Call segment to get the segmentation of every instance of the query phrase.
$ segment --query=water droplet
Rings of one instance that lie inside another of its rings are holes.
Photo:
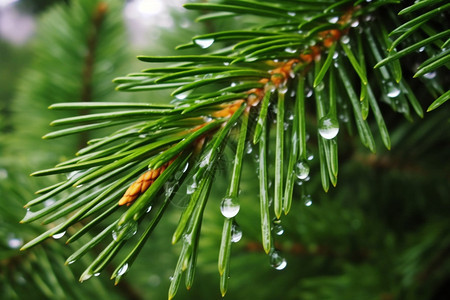
[[[192,184],[188,185],[186,190],[186,194],[190,195],[194,193],[194,192],[197,188],[197,184],[195,180]]]
[[[120,276],[124,274],[128,269],[128,263],[127,263],[121,267],[117,273],[118,276]]]
[[[229,218],[235,217],[238,213],[240,209],[240,206],[237,200],[237,197],[225,197],[222,201],[220,207],[221,212],[224,217]]]
[[[287,14],[290,16],[296,16],[296,13],[294,12],[288,12]]]
[[[175,98],[179,100],[183,100],[187,98],[189,95],[191,91],[188,91],[180,93],[176,95],[175,94]]]
[[[425,46],[421,47],[417,50],[419,53],[420,53],[424,51],[425,50]]]
[[[152,210],[152,206],[151,205],[147,208],[146,213],[148,213]]]
[[[282,270],[287,266],[287,262],[286,259],[281,256],[278,251],[274,250],[269,254],[270,256],[270,265],[277,270]]]
[[[98,277],[100,274],[100,272],[92,274],[96,277]]]
[[[281,220],[275,218],[273,221],[272,229],[275,234],[279,236],[280,236],[284,233],[284,229],[282,225],[281,224]]]
[[[325,85],[323,81],[321,82],[316,86],[316,90],[318,91],[322,91],[323,90]]]
[[[307,160],[310,161],[314,159],[314,154],[311,152],[307,151]]]
[[[395,98],[399,96],[401,91],[400,90],[393,82],[390,82],[386,83],[386,88],[387,96],[390,98]]]
[[[331,16],[328,20],[328,22],[334,24],[338,22],[339,18],[336,16],[332,17]]]
[[[148,137],[147,136],[147,134],[140,134],[138,137],[143,139],[144,138]]]
[[[112,235],[112,236],[115,241],[126,240],[130,238],[136,234],[137,232],[138,226],[137,222],[133,221],[128,221],[120,226],[113,230]]]
[[[74,263],[75,261],[76,263],[76,260],[72,260],[70,261],[66,264],[70,264],[69,265]]]
[[[372,15],[368,15],[364,16],[364,21],[367,22],[373,21],[373,19],[374,19]]]
[[[43,203],[45,207],[48,207],[52,205],[56,202],[56,200],[52,198],[51,198],[47,200]]]
[[[337,59],[339,57],[339,53],[336,51],[333,55],[333,59]]]
[[[202,168],[210,164],[212,155],[212,150],[209,150],[203,157],[200,163],[199,167]]]
[[[350,40],[349,36],[345,35],[341,38],[342,43],[347,44],[351,41]]]
[[[62,238],[66,233],[64,230],[63,232],[57,233],[52,236],[55,240]]]
[[[298,179],[303,180],[308,176],[310,171],[310,167],[308,163],[305,161],[300,161],[296,163],[294,171]]]
[[[304,194],[302,198],[305,205],[306,206],[308,207],[312,205],[312,200],[311,195],[307,194]]]
[[[23,244],[23,239],[12,234],[9,234],[7,238],[7,243],[9,247],[13,249],[17,249],[21,247]]]
[[[339,130],[339,124],[337,119],[332,117],[325,116],[319,120],[319,130],[318,128],[319,133],[323,138],[328,139],[333,139],[338,134]]]
[[[425,78],[430,79],[434,79],[436,76],[436,72],[434,71],[435,72],[430,72],[423,75]]]
[[[307,98],[310,98],[313,94],[313,90],[309,88],[308,87],[305,91],[307,92],[305,93]]]
[[[286,85],[284,84],[280,84],[278,87],[278,89],[279,93],[284,94],[288,91],[288,89]]]
[[[252,143],[251,141],[247,141],[245,147],[245,151],[247,154],[251,154],[253,152],[253,148]]]
[[[285,47],[285,52],[290,53],[296,53],[297,51],[297,49],[291,47],[287,47],[286,49]]]
[[[240,241],[242,237],[242,231],[239,225],[234,221],[233,222],[231,230],[231,242],[236,243]]]
[[[194,42],[196,44],[202,48],[205,49],[209,47],[214,43],[214,39],[212,38],[207,38],[203,39],[195,39]]]
[[[355,21],[351,23],[351,27],[355,28],[359,26],[359,22],[360,21],[356,20]]]

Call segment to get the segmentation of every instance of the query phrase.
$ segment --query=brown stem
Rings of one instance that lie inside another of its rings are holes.
[[[86,102],[92,101],[92,91],[93,93],[92,82],[94,69],[95,59],[95,51],[97,46],[101,26],[105,18],[107,10],[107,4],[104,2],[99,2],[94,12],[91,25],[90,32],[87,39],[87,53],[84,60],[84,64],[81,81],[82,79],[81,101]],[[82,132],[80,136],[79,144],[80,148],[85,146],[89,138],[88,132]],[[80,111],[80,115],[85,115],[90,112],[86,109]]]

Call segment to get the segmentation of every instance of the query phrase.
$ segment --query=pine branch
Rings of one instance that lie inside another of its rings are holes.
[[[260,192],[261,236],[263,247],[277,270],[283,269],[287,264],[273,240],[273,228],[291,208],[294,183],[297,179],[304,185],[311,174],[307,156],[307,133],[313,133],[319,153],[320,177],[324,191],[337,184],[338,166],[338,138],[342,125],[352,126],[348,116],[351,112],[361,143],[374,153],[376,149],[375,140],[370,127],[369,116],[373,116],[384,145],[388,148],[392,146],[378,99],[379,94],[385,102],[408,119],[413,119],[410,107],[421,117],[423,113],[414,91],[412,78],[405,78],[405,67],[399,62],[425,46],[430,56],[420,70],[434,71],[448,63],[446,54],[436,53],[436,47],[445,46],[449,31],[428,25],[419,32],[419,25],[448,10],[446,3],[393,30],[391,35],[401,33],[407,28],[413,28],[392,43],[387,32],[397,26],[397,18],[392,12],[400,9],[396,1],[283,1],[279,3],[229,0],[216,3],[192,3],[184,5],[187,9],[212,11],[199,19],[209,21],[236,16],[253,16],[255,24],[245,29],[231,29],[194,37],[191,42],[177,48],[205,48],[200,54],[169,56],[138,56],[141,61],[149,63],[167,63],[166,67],[153,67],[116,79],[117,90],[132,92],[171,89],[172,105],[154,105],[150,103],[116,103],[109,108],[119,111],[94,113],[55,120],[53,126],[70,126],[45,135],[52,138],[103,128],[121,127],[108,136],[89,141],[87,146],[79,151],[77,157],[52,168],[32,173],[36,176],[76,172],[73,177],[41,191],[42,195],[27,204],[33,211],[23,219],[24,223],[45,217],[47,221],[63,220],[22,247],[27,249],[83,221],[85,226],[75,235],[77,239],[99,225],[103,231],[71,256],[69,262],[79,259],[100,242],[108,243],[81,276],[82,281],[103,270],[127,243],[132,248],[111,275],[118,284],[157,225],[178,188],[187,188],[190,199],[180,218],[171,242],[180,242],[182,247],[169,290],[169,300],[176,295],[184,271],[188,290],[192,284],[204,211],[218,165],[227,148],[237,141],[230,185],[220,207],[224,218],[219,261],[220,287],[223,296],[227,291],[231,245],[234,220],[240,209],[238,200],[244,145],[249,142],[257,144]],[[82,103],[53,104],[52,109],[103,109],[107,104]],[[431,92],[442,95],[432,108],[447,101],[444,80],[434,85]],[[49,208],[43,208],[38,205],[58,193],[68,193]],[[427,7],[420,2],[401,13],[422,12]],[[306,129],[306,116],[315,110],[317,121]],[[398,53],[393,45],[407,44]],[[314,95],[315,105],[308,100],[310,92]],[[390,49],[390,55],[383,59],[384,49]],[[274,188],[267,182],[273,176]],[[416,43],[423,34],[429,37]],[[275,121],[274,127],[270,121],[272,114]],[[385,19],[384,9],[390,11]],[[430,1],[437,5],[442,1]]]

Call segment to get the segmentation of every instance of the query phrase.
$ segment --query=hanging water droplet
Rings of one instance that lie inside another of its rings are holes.
[[[270,265],[277,270],[282,270],[287,266],[287,262],[285,258],[280,255],[278,251],[274,250],[269,254],[270,256]]]
[[[313,94],[313,90],[309,88],[308,87],[305,91],[307,92],[305,93],[307,98],[310,98]]]
[[[72,260],[67,263],[68,265],[72,264],[77,260]]]
[[[64,231],[53,235],[52,237],[55,239],[59,239],[63,237],[65,235],[66,231]]]
[[[209,47],[214,43],[214,39],[212,38],[207,38],[203,39],[195,39],[194,42],[196,44],[202,48],[205,49]]]
[[[337,59],[339,56],[339,54],[336,50],[333,55],[333,59]]]
[[[300,161],[296,163],[294,171],[295,171],[295,175],[296,175],[298,179],[303,180],[308,176],[310,171],[310,167],[308,163],[305,161]]]
[[[427,78],[428,79],[434,79],[436,76],[436,71],[432,72],[430,72],[423,75],[423,77]]]
[[[56,202],[56,200],[52,198],[51,198],[49,199],[48,199],[43,203],[45,207],[48,207],[52,205]]]
[[[355,21],[351,23],[351,27],[355,28],[359,26],[359,22],[360,21],[356,20]]]
[[[151,205],[147,208],[146,213],[148,213],[152,210],[152,206]]]
[[[322,91],[323,90],[325,85],[323,81],[321,82],[316,86],[316,90],[318,91]]]
[[[204,155],[200,163],[199,167],[202,168],[210,164],[212,156],[212,150],[209,150],[207,154],[206,152],[206,155]]]
[[[125,274],[125,273],[128,269],[128,263],[127,263],[121,267],[117,273],[118,276],[122,276],[121,275]]]
[[[338,134],[339,130],[339,124],[337,119],[333,117],[325,116],[319,120],[319,127],[318,129],[319,133],[323,138],[328,139],[333,139]]]
[[[12,234],[9,234],[7,238],[7,242],[8,246],[9,247],[13,249],[17,249],[21,247],[23,244],[23,239]]]
[[[96,277],[98,277],[100,274],[100,272],[92,274]]]
[[[280,236],[284,233],[284,229],[282,225],[281,224],[281,220],[275,218],[272,223],[272,229],[275,234],[279,236]]]
[[[288,91],[288,89],[286,85],[284,84],[280,84],[278,87],[278,89],[279,93],[284,94]]]
[[[247,154],[251,154],[253,151],[253,147],[251,141],[247,141],[245,147],[245,151]]]
[[[294,12],[288,12],[288,15],[291,16],[296,16],[296,13]]]
[[[310,161],[314,159],[314,154],[311,152],[307,151],[307,155],[306,153],[307,157],[307,160]]]
[[[222,201],[220,207],[221,212],[224,217],[229,218],[235,217],[238,213],[240,209],[240,206],[237,200],[237,197],[225,197]]]
[[[401,91],[393,82],[387,82],[386,84],[386,88],[387,96],[390,98],[395,98],[399,96]]]
[[[347,44],[351,41],[350,40],[349,36],[345,35],[341,38],[342,43]]]
[[[179,100],[183,100],[187,98],[189,95],[191,91],[188,91],[180,93],[176,95],[175,94],[175,98]]]
[[[128,221],[120,226],[113,230],[112,235],[112,236],[115,241],[126,240],[130,238],[136,234],[137,232],[138,226],[137,222],[133,221]]]
[[[425,50],[425,46],[421,47],[417,50],[419,53],[420,53],[424,51]]]
[[[233,222],[231,229],[231,242],[236,243],[240,241],[242,237],[242,231],[239,225],[234,221]]]
[[[306,206],[308,207],[312,205],[312,200],[311,196],[312,195],[306,194],[302,196],[303,201],[305,205]]]
[[[339,18],[336,16],[328,18],[328,22],[334,24],[338,22]]]
[[[297,49],[291,47],[287,47],[286,49],[285,47],[285,52],[289,53],[293,53],[292,54],[297,52]]]

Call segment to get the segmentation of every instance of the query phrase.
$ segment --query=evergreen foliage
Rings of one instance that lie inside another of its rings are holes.
[[[181,194],[189,197],[176,226],[171,242],[180,244],[180,253],[169,288],[169,300],[176,295],[184,273],[186,288],[191,289],[204,235],[208,245],[218,245],[218,251],[209,250],[203,263],[209,266],[211,253],[217,254],[222,297],[233,280],[243,296],[254,297],[259,292],[246,286],[253,278],[230,272],[232,248],[236,248],[239,268],[250,269],[261,261],[251,251],[265,251],[274,269],[283,270],[287,262],[310,267],[302,269],[299,277],[281,277],[267,284],[271,287],[255,298],[276,297],[282,289],[288,299],[353,299],[409,296],[414,299],[432,298],[445,283],[445,274],[433,272],[433,265],[450,262],[445,254],[450,244],[444,237],[449,224],[445,217],[446,201],[432,201],[437,209],[424,216],[417,234],[412,227],[402,239],[403,226],[412,224],[428,198],[446,199],[448,192],[448,152],[448,131],[438,129],[440,124],[449,124],[444,102],[449,98],[448,14],[450,7],[445,1],[423,0],[409,6],[390,0],[368,1],[277,1],[224,0],[204,3],[187,3],[185,8],[202,12],[197,21],[220,23],[220,30],[194,36],[191,42],[179,46],[178,50],[191,49],[190,55],[138,56],[140,60],[151,64],[145,70],[115,79],[118,90],[130,92],[170,90],[171,102],[167,104],[149,102],[88,102],[83,96],[79,101],[51,104],[50,109],[90,111],[76,116],[62,116],[51,124],[63,127],[43,136],[48,139],[89,132],[99,129],[110,130],[105,136],[90,139],[74,158],[60,162],[56,167],[34,172],[35,176],[71,174],[69,178],[38,191],[38,196],[26,205],[30,209],[22,222],[26,223],[42,219],[53,226],[23,246],[25,250],[55,235],[74,229],[66,242],[87,241],[67,258],[68,264],[80,260],[96,246],[102,249],[80,276],[83,282],[115,262],[112,277],[117,284],[127,272],[171,205]],[[399,120],[387,107],[411,121],[424,115],[421,102],[432,110],[444,104],[430,119],[412,124]],[[246,230],[245,242],[234,245],[241,237],[238,223]],[[427,260],[436,240],[442,240],[442,246]],[[366,190],[367,181],[380,189],[380,195]],[[335,190],[339,164],[344,182]],[[206,206],[215,197],[214,190],[222,192],[222,199]],[[395,195],[414,200],[414,204],[395,200]],[[226,175],[226,186],[221,186],[216,174]],[[280,241],[278,235],[284,230],[290,241]],[[388,176],[386,180],[375,175],[383,168]],[[418,277],[431,288],[415,286]],[[392,264],[408,266],[392,273]],[[368,151],[379,153],[374,155],[356,145],[357,138]],[[259,202],[247,195],[259,191]],[[323,200],[312,205],[311,195]],[[378,145],[395,149],[389,154]],[[425,180],[421,175],[432,171],[433,175]],[[50,206],[43,205],[49,199],[56,199]],[[385,254],[400,252],[400,257]],[[386,123],[393,126],[389,134]],[[400,277],[401,284],[392,286]],[[377,265],[375,273],[369,266]]]

